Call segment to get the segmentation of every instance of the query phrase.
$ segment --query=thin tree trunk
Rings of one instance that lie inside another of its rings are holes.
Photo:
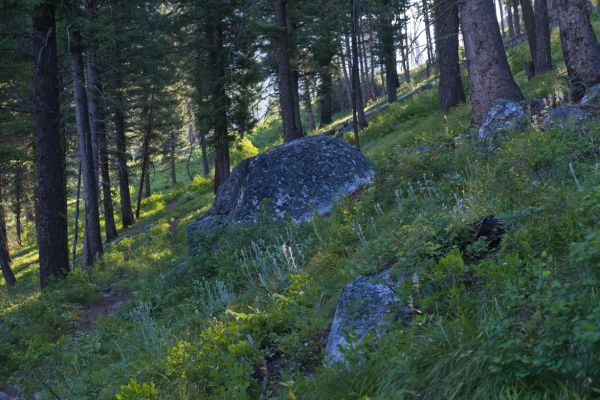
[[[503,9],[502,0],[497,0],[498,2],[499,15],[500,21],[501,33],[503,38],[504,38],[506,34],[505,21],[504,11]]]
[[[15,225],[17,243],[20,247],[22,244],[22,217],[21,219],[22,211],[22,205],[23,183],[23,166],[19,165],[15,170],[14,181],[14,196],[15,198],[14,203]]]
[[[172,185],[173,185],[177,184],[176,165],[176,150],[175,146],[176,142],[175,131],[171,129],[170,138],[170,163],[171,177],[171,181]]]
[[[515,32],[517,36],[521,36],[521,20],[520,16],[518,0],[513,0],[513,7],[514,13],[513,13]]]
[[[391,0],[385,0],[383,12],[380,19],[381,23],[380,41],[382,50],[381,51],[382,61],[385,66],[387,97],[389,102],[392,103],[397,100],[397,91],[399,80],[397,70],[397,65],[395,43],[394,36],[395,38],[393,22],[394,14]]]
[[[436,0],[435,7],[435,29],[437,41],[436,47],[438,55],[438,59],[440,75],[439,80],[439,103],[442,110],[446,111],[455,106],[466,101],[461,79],[458,49],[459,51],[459,19],[458,6],[455,0]]]
[[[433,54],[433,48],[430,28],[429,7],[427,0],[422,0],[423,11],[425,27],[426,39],[427,58],[427,62],[426,69],[427,77],[430,77],[431,73],[431,67],[434,59]]]
[[[310,132],[316,130],[316,123],[312,105],[311,92],[310,81],[310,77],[305,76],[304,83],[304,106],[308,117],[309,127]]]
[[[512,38],[515,36],[515,29],[513,13],[512,8],[508,3],[506,7],[508,18],[508,23],[509,37]]]
[[[11,259],[9,250],[6,222],[2,200],[1,186],[0,189],[0,265],[5,281],[8,286],[16,286],[16,279],[14,274],[11,268]]]
[[[92,149],[92,142],[88,109],[87,97],[85,89],[84,69],[82,51],[82,41],[80,32],[76,30],[71,32],[70,55],[70,64],[73,83],[73,91],[75,99],[77,128],[82,165],[86,222],[86,246],[84,250],[84,265],[89,266],[102,255],[103,251],[98,208],[98,189],[94,165],[94,157]]]
[[[77,177],[78,175],[76,194],[76,199],[74,221],[74,236],[72,250],[72,268],[75,268],[77,247],[79,236],[79,224],[80,204],[81,186],[82,174],[82,170],[81,161],[79,161],[78,168],[78,172]]]
[[[367,123],[362,102],[361,103],[362,98],[359,68],[359,59],[357,38],[358,18],[359,11],[358,4],[358,0],[353,0],[352,5],[351,30],[352,52],[352,83],[353,117],[353,125],[355,144],[357,148],[360,148],[359,136],[358,134],[359,128],[366,127]]]
[[[347,63],[343,44],[340,39],[340,55],[342,66],[344,78],[346,85],[346,90],[348,98],[348,104],[352,106],[352,95],[351,82],[350,78],[351,72],[350,59]],[[346,42],[346,48],[349,49],[349,39],[347,34],[344,35]]]
[[[286,143],[303,136],[301,128],[297,126],[296,121],[294,94],[293,74],[290,63],[290,46],[287,26],[286,5],[286,0],[274,0],[275,18],[278,31],[275,41],[276,45],[276,58],[278,63],[279,85],[280,109],[281,116],[283,123],[284,142]],[[216,163],[219,165],[227,163],[228,159],[216,157]],[[228,172],[226,175],[218,180],[223,181],[228,178]]]
[[[552,70],[551,42],[549,20],[548,13],[547,0],[535,0],[535,9],[536,45],[535,69],[536,73],[540,74]]]
[[[404,26],[404,32],[401,37],[401,47],[403,70],[406,84],[411,82],[410,65],[409,57],[410,49],[410,42],[408,34],[408,17],[405,11],[403,18],[405,22],[403,22]]]
[[[228,131],[227,106],[229,102],[225,89],[226,72],[225,57],[224,36],[223,27],[221,21],[217,21],[213,26],[209,33],[213,41],[213,45],[209,54],[209,59],[212,65],[213,80],[215,83],[212,89],[213,121],[215,156],[215,167],[214,192],[216,193],[221,185],[230,177],[230,161]],[[295,129],[293,88],[291,71],[288,67],[287,83],[290,85],[287,88],[286,98],[288,102],[290,114],[286,114],[290,119],[291,126]],[[285,46],[286,50],[285,57],[289,68],[289,46],[285,40]],[[284,131],[284,140],[291,140],[290,135],[286,136]],[[285,11],[282,19],[285,23]],[[287,40],[287,28],[284,35]],[[294,131],[297,136],[299,131]]]
[[[203,168],[203,174],[206,178],[210,173],[210,169],[207,150],[206,136],[204,130],[200,129],[198,132],[200,145],[201,149],[201,156]]]
[[[88,105],[91,135],[93,139],[97,144],[100,173],[100,184],[102,188],[102,193],[106,240],[110,241],[118,236],[117,230],[114,218],[109,168],[108,147],[106,133],[106,125],[104,120],[102,100],[104,96],[103,86],[100,79],[100,73],[96,59],[96,50],[93,48],[88,51],[87,75],[88,91]]]
[[[152,131],[153,131],[154,96],[155,87],[152,87],[150,98],[146,106],[145,114],[147,115],[146,127],[146,131],[144,135],[142,146],[142,162],[138,193],[137,194],[137,199],[135,217],[139,220],[141,204],[145,180],[146,181],[149,169],[149,149]]]
[[[536,61],[536,33],[535,18],[531,0],[520,0],[521,8],[524,22],[524,26],[528,41],[532,63],[535,67]],[[535,69],[533,73],[536,73]]]
[[[322,127],[332,123],[333,119],[332,112],[332,90],[333,86],[331,73],[331,69],[327,66],[321,68],[320,76],[321,78],[321,84],[319,88],[320,106],[320,126]],[[343,68],[345,69],[345,65]]]
[[[467,57],[470,85],[472,96],[472,110],[473,122],[478,125],[483,123],[492,104],[496,99],[501,98],[518,101],[523,99],[522,93],[512,77],[499,30],[494,7],[492,0],[459,0],[458,2]]]
[[[600,82],[600,45],[596,37],[590,21],[586,0],[559,0],[557,4],[562,49],[568,74],[576,87],[575,97],[578,98],[583,95],[583,87],[592,85]]]
[[[45,2],[35,6],[33,12],[33,52],[35,56],[34,95],[34,118],[37,130],[36,145],[37,194],[36,223],[40,270],[40,284],[43,290],[52,278],[64,277],[69,271],[67,227],[67,213],[65,163],[65,155],[62,138],[59,127],[60,117],[59,92],[59,76],[56,35],[55,6],[49,3]]]
[[[132,209],[129,185],[129,175],[127,165],[125,125],[124,106],[124,101],[122,93],[122,81],[120,75],[120,71],[116,71],[118,75],[115,81],[115,98],[117,105],[114,111],[115,137],[116,151],[116,162],[118,171],[121,220],[124,229],[136,223],[135,221]]]
[[[296,30],[297,29],[295,21],[292,21],[291,26],[292,27],[291,36],[289,39],[291,64],[292,72],[292,82],[294,105],[294,110],[295,126],[300,132],[301,136],[305,136],[305,133],[302,121],[300,105],[300,91],[299,87],[300,77],[300,73],[298,63],[298,58],[297,47],[294,39]]]
[[[146,167],[144,186],[144,193],[143,198],[147,198],[151,197],[152,193],[151,187],[151,183],[150,170],[151,166],[149,160]]]

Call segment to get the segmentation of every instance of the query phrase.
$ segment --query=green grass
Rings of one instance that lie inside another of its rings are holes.
[[[437,109],[437,90],[429,90],[374,116],[361,135],[362,151],[376,163],[377,180],[357,198],[343,200],[330,214],[303,225],[264,224],[223,232],[212,238],[195,237],[199,252],[188,256],[186,225],[209,208],[213,200],[211,178],[187,180],[185,152],[178,163],[179,184],[171,185],[168,172],[157,168],[153,179],[154,195],[143,203],[143,218],[125,234],[126,238],[107,248],[104,259],[89,269],[81,268],[40,295],[37,289],[37,268],[32,227],[26,226],[25,245],[14,253],[19,284],[14,290],[0,285],[0,387],[17,384],[30,396],[37,392],[42,398],[81,399],[172,399],[253,399],[258,397],[281,399],[594,399],[600,389],[600,315],[598,304],[600,237],[597,226],[600,213],[600,127],[539,132],[534,129],[497,136],[493,141],[482,143],[461,135],[470,124],[470,108],[464,104],[445,114]],[[365,343],[350,357],[350,368],[323,366],[322,350],[341,290],[353,277],[388,266],[420,277],[420,287],[408,285],[397,294],[405,299],[410,295],[421,312],[409,327],[399,323],[375,344]],[[507,229],[499,252],[474,263],[480,244],[467,245],[465,227],[482,216],[497,215]],[[562,68],[527,82],[522,69],[523,45],[510,51],[511,67],[527,98],[568,92]],[[85,310],[101,301],[108,284],[118,293],[131,293],[133,300],[110,316],[96,320],[92,331],[79,331],[79,321]],[[271,147],[279,141],[277,120],[269,120],[235,148],[235,161]],[[561,64],[556,34],[553,41],[556,66]],[[193,153],[193,169],[199,173],[198,153]]]

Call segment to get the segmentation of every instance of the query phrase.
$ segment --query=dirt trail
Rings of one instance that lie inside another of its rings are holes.
[[[132,299],[133,295],[131,292],[118,292],[114,290],[115,287],[118,282],[114,282],[106,287],[101,291],[102,298],[98,301],[83,311],[81,317],[77,323],[77,331],[89,332],[98,318],[115,313]]]

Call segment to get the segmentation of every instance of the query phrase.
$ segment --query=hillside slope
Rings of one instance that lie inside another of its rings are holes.
[[[484,143],[462,135],[471,123],[467,104],[445,115],[438,110],[436,89],[419,94],[407,102],[393,105],[372,118],[369,127],[360,134],[364,153],[376,163],[376,183],[336,206],[330,214],[303,225],[281,223],[239,228],[212,238],[220,250],[188,256],[185,225],[208,209],[212,201],[211,182],[202,178],[155,195],[144,202],[144,217],[132,234],[111,246],[104,259],[91,270],[79,270],[40,296],[31,283],[13,291],[2,287],[0,319],[0,391],[18,386],[29,396],[66,399],[205,399],[394,399],[593,398],[600,391],[598,268],[600,261],[600,233],[597,228],[600,211],[600,126],[576,127],[545,132],[534,129],[500,136]],[[324,367],[322,350],[343,285],[358,275],[388,267],[418,277],[401,290],[404,298],[411,296],[416,313],[411,326],[399,323],[375,345],[367,344],[348,356],[350,366]],[[527,82],[521,68],[526,48],[518,47],[510,55],[516,77],[528,98],[559,97],[567,91],[559,70]],[[484,241],[469,243],[468,226],[486,215],[496,215],[506,230],[499,250],[490,255]],[[20,281],[33,282],[32,248],[15,257]],[[555,36],[556,58],[560,57]]]

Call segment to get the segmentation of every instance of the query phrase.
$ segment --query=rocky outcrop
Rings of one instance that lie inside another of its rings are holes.
[[[324,135],[320,135],[299,139],[277,147],[257,156],[242,161],[232,172],[231,176],[219,189],[212,208],[208,213],[188,226],[188,232],[190,236],[198,232],[211,233],[215,228],[232,223],[256,223],[261,216],[272,220],[289,219],[295,222],[306,221],[316,214],[322,214],[330,210],[335,203],[343,197],[353,193],[362,185],[372,182],[374,175],[374,170],[371,162],[356,148],[340,140]]]
[[[486,139],[495,136],[495,134],[501,131],[508,131],[513,130],[526,123],[526,117],[525,110],[522,104],[518,102],[504,99],[497,99],[493,104],[484,122],[478,132],[479,139]]]
[[[404,283],[406,276],[394,274],[391,267],[375,274],[360,276],[351,282],[344,288],[338,304],[326,346],[326,361],[330,366],[339,362],[344,362],[345,358],[343,349],[352,349],[362,342],[369,334],[374,333],[379,336],[384,333],[386,324],[398,318],[410,318],[410,310],[396,294]],[[352,339],[348,336],[352,335]]]
[[[600,105],[600,84],[596,84],[590,88],[580,102],[581,105]]]

